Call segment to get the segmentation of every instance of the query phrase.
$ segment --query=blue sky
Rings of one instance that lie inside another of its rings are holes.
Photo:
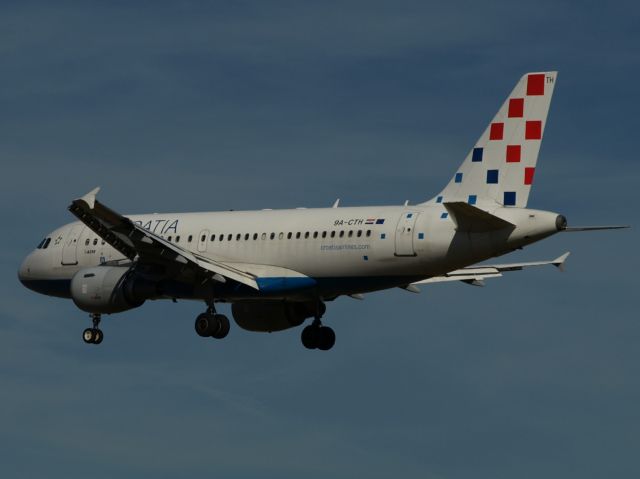
[[[5,477],[199,477],[208,472],[221,477],[403,477],[438,478],[638,477],[637,445],[640,440],[637,307],[637,149],[640,60],[636,2],[373,2],[57,2],[4,2],[0,9],[0,160],[0,210],[5,234],[0,257],[0,457]],[[364,302],[341,298],[329,306],[326,322],[337,331],[336,348],[325,354],[303,350],[298,329],[270,335],[251,334],[234,327],[225,342],[202,341],[192,329],[201,304],[157,302],[104,320],[105,343],[89,348],[80,339],[89,319],[68,301],[39,296],[21,287],[15,273],[21,260],[47,232],[73,219],[66,210],[69,201],[100,184],[102,201],[124,213],[330,206],[338,196],[344,205],[391,204],[429,199],[446,183],[522,73],[553,69],[560,71],[529,206],[564,213],[573,225],[623,223],[636,225],[629,231],[559,235],[509,257],[510,261],[549,258],[572,251],[565,274],[551,268],[512,274],[478,289],[459,284],[434,285],[416,296],[399,290],[368,295]]]

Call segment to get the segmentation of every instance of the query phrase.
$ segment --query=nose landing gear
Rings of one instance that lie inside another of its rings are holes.
[[[102,331],[98,327],[102,316],[98,313],[93,313],[90,315],[93,323],[93,328],[88,328],[83,331],[83,339],[85,343],[90,344],[100,344],[103,340],[104,336]]]

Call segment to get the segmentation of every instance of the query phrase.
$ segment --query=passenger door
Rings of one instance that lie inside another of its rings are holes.
[[[61,265],[74,265],[78,264],[77,253],[78,241],[81,234],[85,227],[83,224],[74,224],[67,234],[63,244]]]
[[[398,222],[396,230],[395,243],[395,256],[414,256],[416,255],[414,247],[414,235],[415,237],[414,227],[419,213],[414,211],[411,211],[403,213]]]

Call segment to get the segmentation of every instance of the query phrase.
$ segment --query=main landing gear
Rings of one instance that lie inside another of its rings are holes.
[[[316,318],[312,323],[312,324],[304,328],[301,334],[301,340],[303,345],[308,349],[317,349],[325,351],[331,349],[335,343],[335,334],[332,328],[326,326],[322,326],[320,319]]]
[[[98,327],[102,316],[98,313],[93,313],[90,315],[93,323],[93,327],[85,329],[83,333],[83,339],[85,343],[90,344],[100,344],[103,340],[104,336],[102,331]]]
[[[197,316],[195,323],[195,329],[197,334],[202,337],[212,337],[216,339],[222,339],[226,337],[230,330],[230,322],[226,316],[215,312],[215,308],[212,301],[206,312]]]

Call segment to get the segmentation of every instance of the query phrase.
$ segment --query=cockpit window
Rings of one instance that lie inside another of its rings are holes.
[[[49,245],[51,241],[51,238],[46,238],[46,239],[42,247],[42,249],[46,249]]]
[[[41,249],[46,241],[47,238],[44,238],[38,245],[36,249]]]

